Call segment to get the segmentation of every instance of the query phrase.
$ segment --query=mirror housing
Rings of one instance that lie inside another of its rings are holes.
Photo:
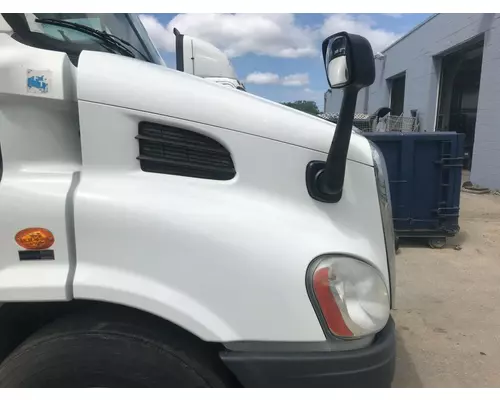
[[[359,90],[372,84],[375,79],[375,67],[373,51],[368,40],[362,36],[341,32],[331,36],[324,40],[322,47],[325,69],[329,85],[333,89],[343,89],[344,93],[340,112],[332,141],[326,162],[322,161],[312,161],[308,163],[306,170],[306,181],[308,192],[313,199],[323,202],[332,203],[340,201],[342,195],[348,151],[352,130],[357,98]]]
[[[343,88],[360,89],[371,85],[375,79],[375,68],[373,52],[370,44],[368,40],[362,36],[341,32],[331,36],[324,40],[322,47],[323,56],[327,78],[330,87],[336,89]]]

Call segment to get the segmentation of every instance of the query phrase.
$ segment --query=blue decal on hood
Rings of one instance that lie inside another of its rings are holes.
[[[27,78],[27,83],[28,89],[33,89],[38,92],[44,93],[48,93],[49,86],[46,78],[45,75],[39,75],[35,76],[31,76]]]

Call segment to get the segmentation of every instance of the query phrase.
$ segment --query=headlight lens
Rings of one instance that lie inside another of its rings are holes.
[[[383,155],[375,144],[370,142],[372,153],[380,207],[386,249],[390,283],[391,306],[394,308],[395,304],[395,285],[396,281],[395,270],[395,239],[390,191],[387,169]]]
[[[372,266],[360,260],[344,256],[327,255],[318,258],[311,265],[309,271],[311,290],[317,313],[332,334],[339,337],[352,338],[373,334],[381,330],[387,323],[390,312],[389,296],[388,290],[380,273]]]

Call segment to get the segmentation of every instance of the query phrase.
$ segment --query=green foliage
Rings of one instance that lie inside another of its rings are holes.
[[[318,115],[320,112],[315,101],[297,100],[299,101],[289,102],[283,102],[282,104],[301,111],[314,115]]]

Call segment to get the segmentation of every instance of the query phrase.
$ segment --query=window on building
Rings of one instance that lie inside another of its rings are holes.
[[[464,165],[469,170],[471,166],[480,86],[484,41],[480,40],[465,44],[454,51],[442,57],[441,62],[441,73],[436,123],[436,131],[453,131],[465,134],[465,158]]]
[[[390,101],[391,115],[398,116],[402,115],[404,111],[404,106],[405,84],[405,74],[389,80],[390,94]]]

